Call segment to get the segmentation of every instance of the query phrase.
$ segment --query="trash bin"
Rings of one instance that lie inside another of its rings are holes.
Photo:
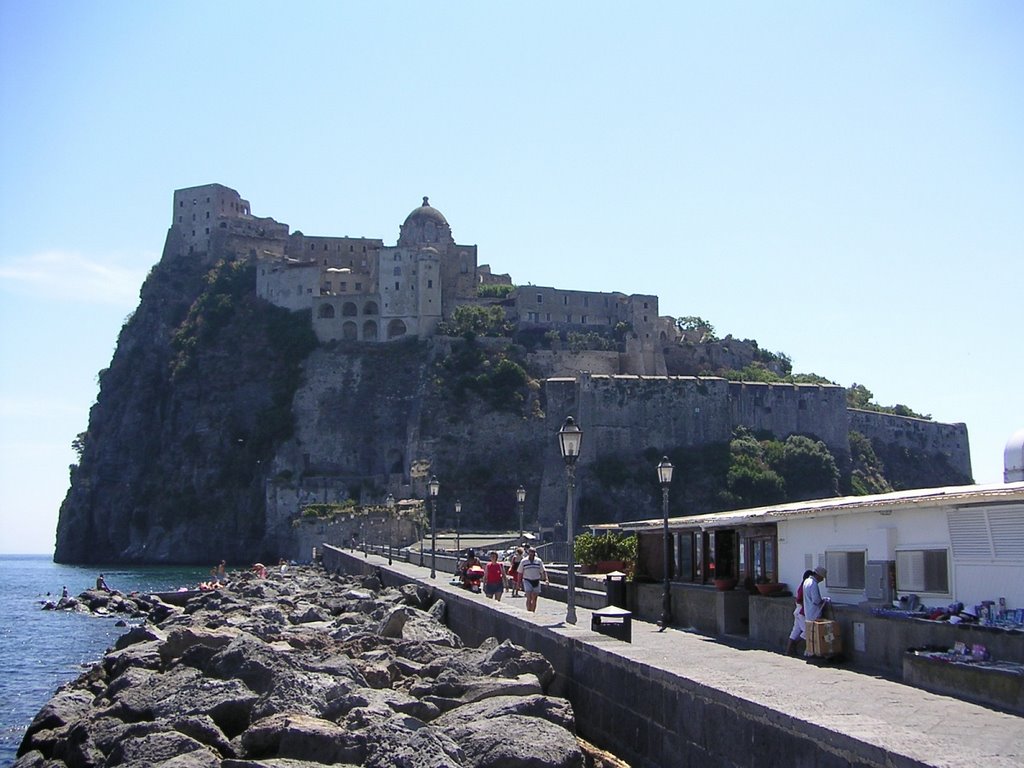
[[[592,612],[592,630],[599,633],[627,642],[631,642],[631,619],[632,615],[630,611],[615,606],[614,605]]]
[[[606,595],[607,605],[627,609],[626,592],[626,574],[619,571],[612,571],[606,575]]]

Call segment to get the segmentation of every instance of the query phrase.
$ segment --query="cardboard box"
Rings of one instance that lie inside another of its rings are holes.
[[[839,623],[834,620],[820,619],[806,622],[807,655],[827,658],[839,655],[842,651],[842,645]]]

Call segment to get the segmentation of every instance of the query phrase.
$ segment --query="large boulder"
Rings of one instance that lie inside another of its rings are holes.
[[[513,714],[502,717],[463,721],[460,725],[449,725],[444,731],[464,751],[466,768],[584,768],[584,755],[573,734],[564,728],[545,720]]]
[[[365,736],[351,731],[331,722],[306,715],[291,713],[279,713],[255,722],[240,737],[244,757],[257,759],[278,757],[297,760],[305,760],[323,764],[342,763],[363,764],[367,748]]]

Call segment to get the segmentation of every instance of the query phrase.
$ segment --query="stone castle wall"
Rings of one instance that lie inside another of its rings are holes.
[[[870,439],[887,444],[918,451],[926,455],[945,455],[953,467],[968,477],[972,476],[967,426],[962,423],[942,423],[921,419],[854,409],[848,409],[848,430],[859,432]]]

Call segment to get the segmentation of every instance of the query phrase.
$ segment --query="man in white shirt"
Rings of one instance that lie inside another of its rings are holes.
[[[803,601],[805,621],[809,622],[820,618],[822,614],[826,600],[822,598],[818,584],[827,578],[827,570],[823,567],[818,567],[803,583]]]
[[[541,590],[541,580],[550,583],[542,561],[537,557],[535,548],[529,547],[527,557],[520,562],[519,568],[522,578],[527,610],[535,613],[538,598]]]

